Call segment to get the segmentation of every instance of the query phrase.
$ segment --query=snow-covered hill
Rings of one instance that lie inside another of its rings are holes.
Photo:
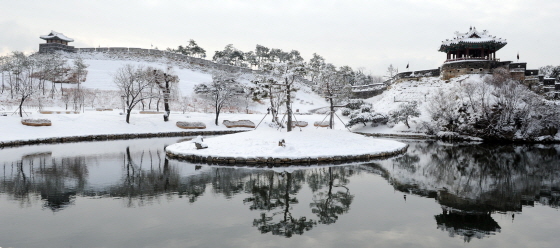
[[[377,127],[354,127],[354,131],[380,133],[411,133],[420,132],[434,134],[441,138],[464,139],[471,139],[531,141],[560,141],[559,123],[560,102],[546,99],[512,78],[502,78],[489,75],[470,74],[446,80],[434,77],[421,78],[417,81],[413,80],[395,82],[382,94],[366,100],[372,104],[373,112],[391,117],[391,111],[399,109],[402,116],[404,108],[398,108],[403,104],[413,102],[417,103],[420,116],[409,118],[410,129],[401,122],[392,127],[381,125]]]
[[[439,90],[448,91],[459,85],[468,78],[475,80],[482,80],[480,75],[465,75],[460,77],[454,78],[449,81],[444,81],[437,77],[427,77],[421,78],[417,81],[413,80],[397,82],[389,86],[388,89],[381,94],[365,100],[373,105],[373,111],[386,115],[390,112],[397,109],[402,104],[408,102],[416,101],[421,114],[420,116],[411,120],[411,128],[407,128],[403,123],[398,123],[392,128],[385,126],[372,127],[370,126],[365,127],[359,126],[354,127],[353,131],[372,133],[404,133],[417,132],[417,124],[423,121],[428,121],[430,117],[426,110],[426,104]]]
[[[99,53],[84,53],[80,54],[64,54],[70,63],[76,56],[80,56],[88,66],[88,75],[86,81],[82,85],[87,88],[93,89],[118,91],[113,81],[113,76],[118,69],[128,64],[139,66],[152,67],[164,70],[168,67],[171,67],[173,72],[178,76],[180,80],[178,86],[181,96],[197,98],[193,93],[195,84],[212,82],[212,70],[206,68],[193,66],[185,62],[176,61],[172,61],[162,57],[115,57],[107,54]],[[293,109],[302,112],[307,112],[312,109],[327,106],[327,102],[322,97],[311,91],[310,87],[304,84],[297,84],[299,89],[295,95],[295,100],[293,104]],[[251,74],[241,74],[239,78],[240,83],[249,84],[255,77]],[[268,107],[266,104],[256,104],[250,108],[255,112],[264,113]]]

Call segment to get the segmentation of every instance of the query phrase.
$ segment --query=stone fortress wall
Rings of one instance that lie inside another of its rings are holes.
[[[399,82],[407,80],[418,80],[423,77],[436,77],[441,76],[441,80],[448,80],[458,76],[470,74],[492,74],[495,69],[502,68],[508,70],[512,78],[520,81],[531,89],[535,89],[542,86],[542,92],[554,92],[556,98],[560,98],[560,82],[558,82],[553,78],[544,78],[544,75],[539,75],[539,69],[527,69],[527,63],[523,62],[519,62],[492,60],[457,60],[459,61],[448,62],[444,63],[441,68],[435,69],[398,73],[395,78],[395,82]]]

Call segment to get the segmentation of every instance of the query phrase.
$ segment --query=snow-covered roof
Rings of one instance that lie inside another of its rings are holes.
[[[48,40],[55,39],[59,38],[57,39],[63,40],[69,42],[73,42],[74,40],[64,35],[64,34],[53,31],[52,31],[47,35],[43,35],[39,37],[42,39]]]
[[[465,33],[455,32],[455,38],[451,39],[446,39],[444,42],[443,40],[439,51],[447,50],[445,48],[454,46],[455,45],[471,44],[476,43],[485,43],[494,44],[496,49],[497,50],[501,48],[507,44],[506,39],[498,38],[495,36],[489,35],[487,30],[483,30],[482,32],[478,31],[474,26],[469,31]]]

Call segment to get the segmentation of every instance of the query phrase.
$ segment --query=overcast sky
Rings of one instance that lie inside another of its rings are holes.
[[[206,51],[210,60],[216,50],[222,50],[228,43],[245,52],[253,50],[257,44],[288,51],[293,49],[300,51],[307,62],[315,52],[337,66],[349,65],[355,69],[362,68],[368,73],[384,75],[389,64],[393,65],[405,72],[406,63],[410,63],[410,70],[430,69],[439,67],[446,58],[445,54],[437,51],[443,40],[453,38],[455,31],[467,32],[470,26],[475,26],[479,31],[488,30],[491,35],[507,39],[508,44],[496,54],[502,60],[515,60],[519,51],[520,61],[527,62],[531,70],[547,64],[560,65],[560,0],[515,1],[432,0],[428,1],[398,0],[375,1],[295,0],[248,0],[244,1],[224,0],[97,0],[93,1],[71,0],[0,0],[0,54],[4,55],[12,51],[34,52],[38,50],[38,44],[45,42],[38,37],[47,34],[52,30],[63,33],[76,41],[72,43],[76,47],[132,47],[149,48],[152,44],[160,49],[186,44],[192,38]]]

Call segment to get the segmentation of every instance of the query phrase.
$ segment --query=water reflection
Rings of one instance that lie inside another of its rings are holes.
[[[434,216],[432,224],[452,237],[458,236],[469,242],[473,238],[489,237],[500,232],[502,227],[493,218],[495,212],[510,216],[523,211],[523,207],[538,204],[555,208],[560,207],[560,148],[556,145],[495,145],[449,144],[434,142],[406,141],[410,146],[407,154],[394,158],[367,163],[338,166],[278,170],[220,167],[193,164],[166,159],[163,147],[176,141],[171,139],[144,140],[106,143],[110,150],[102,152],[91,152],[100,147],[100,143],[66,145],[6,150],[0,150],[1,157],[0,164],[3,170],[0,180],[0,194],[8,196],[11,201],[17,201],[23,208],[37,204],[56,213],[76,204],[75,197],[106,198],[121,199],[125,207],[141,207],[165,199],[170,201],[185,198],[192,204],[209,194],[236,200],[252,212],[246,222],[261,233],[288,237],[305,234],[323,225],[334,225],[346,214],[352,212],[352,204],[356,198],[368,196],[352,194],[352,179],[361,174],[373,174],[382,176],[398,191],[405,195],[413,195],[435,199],[441,207],[441,213]],[[79,152],[71,151],[80,146],[84,146]],[[47,151],[37,152],[28,152],[35,149]]]
[[[250,180],[247,185],[247,189],[252,193],[252,197],[245,198],[244,203],[251,203],[250,209],[255,210],[266,210],[265,212],[261,212],[260,217],[253,220],[253,226],[257,228],[261,233],[270,233],[287,237],[291,237],[294,234],[301,234],[312,229],[318,223],[312,219],[308,219],[306,216],[294,217],[291,212],[293,205],[300,203],[296,197],[295,197],[301,188],[305,179],[303,171],[299,171],[294,173],[285,172],[279,173],[268,173],[262,177],[264,180],[259,180],[261,177],[256,177],[255,180]]]
[[[384,177],[399,191],[436,199],[442,208],[442,214],[435,216],[438,229],[449,232],[450,236],[460,235],[468,242],[474,237],[480,238],[500,232],[501,228],[496,221],[492,219],[491,213],[509,213],[513,217],[517,211],[521,213],[523,206],[533,206],[535,202],[554,208],[560,207],[560,154],[558,145],[488,145],[456,144],[452,145],[436,142],[410,142],[408,153],[398,158],[369,166],[378,167]]]
[[[52,158],[50,153],[40,153],[36,154],[30,154],[22,156],[20,160],[9,163],[4,163],[3,168],[4,176],[1,184],[2,192],[9,192],[13,198],[19,201],[22,206],[31,204],[34,197],[39,197],[43,202],[43,207],[55,211],[61,210],[72,203],[76,192],[82,192],[87,180],[88,169],[85,162],[85,158],[81,157],[67,158]]]

